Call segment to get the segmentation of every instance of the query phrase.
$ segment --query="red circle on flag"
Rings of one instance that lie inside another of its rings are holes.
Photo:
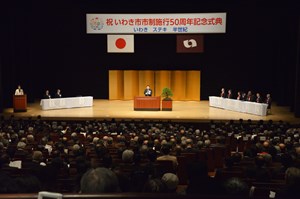
[[[125,39],[121,38],[118,38],[115,43],[116,47],[120,49],[122,49],[126,46],[126,42]]]

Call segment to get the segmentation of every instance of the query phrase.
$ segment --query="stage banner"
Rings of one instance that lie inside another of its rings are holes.
[[[202,33],[226,33],[226,13],[176,13],[178,14],[172,13],[174,14],[86,14],[87,32],[89,34],[158,34],[179,34]]]

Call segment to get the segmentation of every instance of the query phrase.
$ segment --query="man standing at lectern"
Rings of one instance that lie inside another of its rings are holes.
[[[152,96],[152,90],[151,90],[149,85],[147,85],[145,90],[144,91],[144,95],[147,96]]]
[[[15,91],[15,95],[24,95],[23,89],[22,89],[20,85],[18,85],[18,87]]]

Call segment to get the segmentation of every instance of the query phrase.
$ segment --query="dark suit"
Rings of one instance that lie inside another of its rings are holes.
[[[253,102],[254,100],[254,99],[253,95],[247,95],[246,101],[248,101]]]
[[[268,106],[267,109],[271,109],[271,105],[272,99],[270,98],[266,98],[265,103],[269,105]]]
[[[46,94],[42,97],[45,99],[51,99],[51,95],[50,94],[46,95]]]
[[[152,96],[152,90],[150,89],[145,89],[144,91],[144,95],[147,96]]]
[[[256,99],[257,104],[258,103],[262,103],[262,101],[261,97],[257,98]]]
[[[233,95],[232,97],[232,94],[227,94],[227,98],[230,99],[232,99]]]
[[[61,98],[63,96],[60,94],[56,93],[55,96],[55,98]]]
[[[242,95],[240,100],[245,101],[247,101],[247,96],[246,95],[244,96]]]

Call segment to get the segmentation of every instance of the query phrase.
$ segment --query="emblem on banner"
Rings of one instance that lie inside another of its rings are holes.
[[[188,34],[184,35],[177,35],[177,53],[200,53],[204,52],[204,42],[203,35],[195,34]]]
[[[95,30],[100,30],[104,27],[104,23],[103,22],[100,18],[96,17],[97,18],[92,18],[89,23],[92,29]]]
[[[187,48],[192,48],[197,47],[197,43],[195,39],[190,39],[188,40],[184,40],[183,43],[184,47]]]

